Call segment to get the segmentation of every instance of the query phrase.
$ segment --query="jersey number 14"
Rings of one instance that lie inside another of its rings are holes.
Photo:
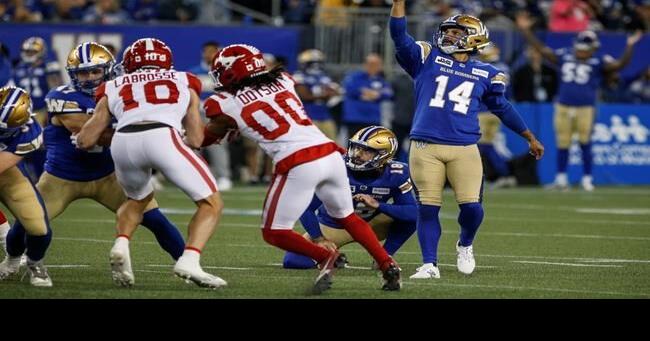
[[[465,81],[447,93],[448,99],[454,103],[453,111],[463,114],[467,114],[471,99],[471,94],[475,85],[473,82]],[[441,75],[435,78],[437,84],[437,88],[435,92],[435,96],[430,101],[429,105],[432,107],[443,108],[445,104],[445,96],[448,83],[449,77],[444,75]]]

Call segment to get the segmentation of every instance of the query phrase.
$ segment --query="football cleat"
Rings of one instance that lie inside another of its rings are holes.
[[[469,275],[474,271],[476,265],[475,263],[475,259],[473,255],[473,248],[471,245],[466,247],[460,246],[458,241],[456,245],[457,255],[457,267],[459,272]]]
[[[17,273],[20,269],[21,261],[21,257],[11,257],[8,254],[0,265],[0,280],[4,280]]]
[[[401,289],[401,270],[395,262],[391,262],[391,264],[383,272],[383,278],[385,281],[382,287],[382,290],[389,291],[397,291]]]
[[[49,275],[47,270],[42,261],[39,261],[34,263],[28,262],[27,267],[27,272],[26,272],[29,276],[30,280],[30,284],[37,287],[52,287],[52,281]]]
[[[133,272],[131,266],[130,257],[130,253],[128,248],[119,247],[116,245],[111,249],[110,256],[110,262],[113,282],[117,285],[125,287],[129,287],[133,286],[135,281]]]
[[[192,264],[185,258],[181,256],[174,267],[174,274],[178,277],[182,279],[187,283],[192,283],[192,282],[201,287],[215,289],[227,286],[227,282],[218,276],[204,272],[198,264]]]
[[[327,258],[318,265],[320,271],[314,283],[312,291],[315,294],[320,294],[327,290],[331,287],[333,275],[336,269],[336,265],[337,261],[340,257],[339,251],[333,250]]]
[[[335,268],[340,269],[342,268],[346,268],[348,263],[349,263],[347,257],[344,253],[340,253],[334,264]]]
[[[588,192],[592,192],[595,188],[592,181],[592,176],[585,175],[587,176],[583,176],[581,180],[581,184],[583,189]]]
[[[416,273],[410,276],[409,278],[412,279],[429,279],[433,278],[438,279],[440,278],[440,272],[437,266],[436,266],[432,263],[426,263],[416,269]]]

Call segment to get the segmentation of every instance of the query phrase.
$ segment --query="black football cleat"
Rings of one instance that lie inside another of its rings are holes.
[[[400,277],[401,270],[395,262],[391,263],[387,269],[383,271],[383,277],[385,281],[382,287],[382,290],[389,291],[397,291],[401,289],[401,275]]]

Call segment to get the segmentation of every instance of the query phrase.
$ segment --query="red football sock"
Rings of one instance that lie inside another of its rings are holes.
[[[4,212],[0,211],[0,225],[5,223],[7,222],[7,218],[6,217],[3,213]]]
[[[328,257],[330,253],[328,250],[309,241],[299,234],[291,230],[273,230],[266,228],[262,230],[264,240],[268,243],[284,250],[307,256],[315,260],[320,263]]]
[[[357,214],[352,213],[351,215],[341,219],[337,219],[338,221],[353,238],[357,242],[365,248],[380,266],[381,271],[386,269],[390,264],[392,260],[390,256],[380,244],[375,234],[372,230],[369,224],[362,219]]]

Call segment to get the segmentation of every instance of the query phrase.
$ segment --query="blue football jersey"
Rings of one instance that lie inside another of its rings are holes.
[[[602,81],[603,71],[603,65],[614,60],[610,55],[594,56],[586,60],[580,60],[576,59],[573,49],[559,49],[555,51],[558,61],[560,75],[557,101],[562,104],[572,106],[591,106],[595,105],[596,100],[599,88]]]
[[[77,148],[70,142],[71,132],[62,126],[52,124],[52,120],[56,115],[77,114],[84,114],[91,115],[95,107],[95,102],[92,96],[85,94],[74,89],[73,85],[63,85],[49,92],[46,97],[48,109],[48,123],[44,132],[44,138],[47,152],[45,170],[52,175],[71,181],[93,181],[108,175],[114,171],[114,166],[109,148],[98,146],[89,151],[84,151]]]
[[[499,70],[505,75],[506,79],[510,79],[510,67],[506,64],[502,62],[498,62],[490,64]],[[480,105],[479,112],[484,112],[489,111],[485,102],[481,102]],[[511,93],[511,88],[510,86],[506,86],[506,97],[510,99]],[[506,81],[507,85],[509,85],[508,81],[507,83]]]
[[[471,59],[466,62],[460,62],[432,47],[428,42],[418,42],[411,45],[409,49],[397,51],[397,59],[401,66],[411,75],[415,82],[416,109],[410,134],[411,139],[446,145],[467,145],[474,144],[480,139],[480,130],[477,115],[486,96],[501,96],[505,93],[507,77],[504,73],[490,64]]]
[[[348,169],[348,176],[351,188],[352,195],[361,194],[366,194],[371,196],[380,203],[398,204],[407,205],[415,205],[415,198],[412,190],[413,188],[410,178],[408,165],[397,161],[390,161],[384,168],[382,173],[379,177],[371,178],[367,178],[355,176],[355,172]],[[378,209],[371,208],[360,202],[355,202],[355,211],[360,217],[366,221],[370,221],[380,213]],[[320,223],[336,228],[341,228],[334,218],[328,215],[324,206],[318,208],[318,216]]]
[[[0,134],[0,152],[4,151],[12,153],[16,155],[23,156],[38,149],[43,144],[43,138],[42,129],[36,120],[33,120],[21,129],[11,134]]]
[[[51,60],[43,63],[37,66],[21,62],[15,67],[12,79],[16,86],[23,88],[28,92],[32,100],[34,110],[37,111],[46,107],[45,97],[50,90],[47,80],[47,76],[51,74],[58,74],[61,70],[58,62]]]
[[[292,75],[297,85],[304,85],[316,96],[321,95],[324,87],[329,86],[332,82],[332,80],[323,70],[311,71],[298,70]],[[327,120],[332,119],[329,108],[324,100],[308,101],[302,100],[303,103],[308,116],[313,120]]]

